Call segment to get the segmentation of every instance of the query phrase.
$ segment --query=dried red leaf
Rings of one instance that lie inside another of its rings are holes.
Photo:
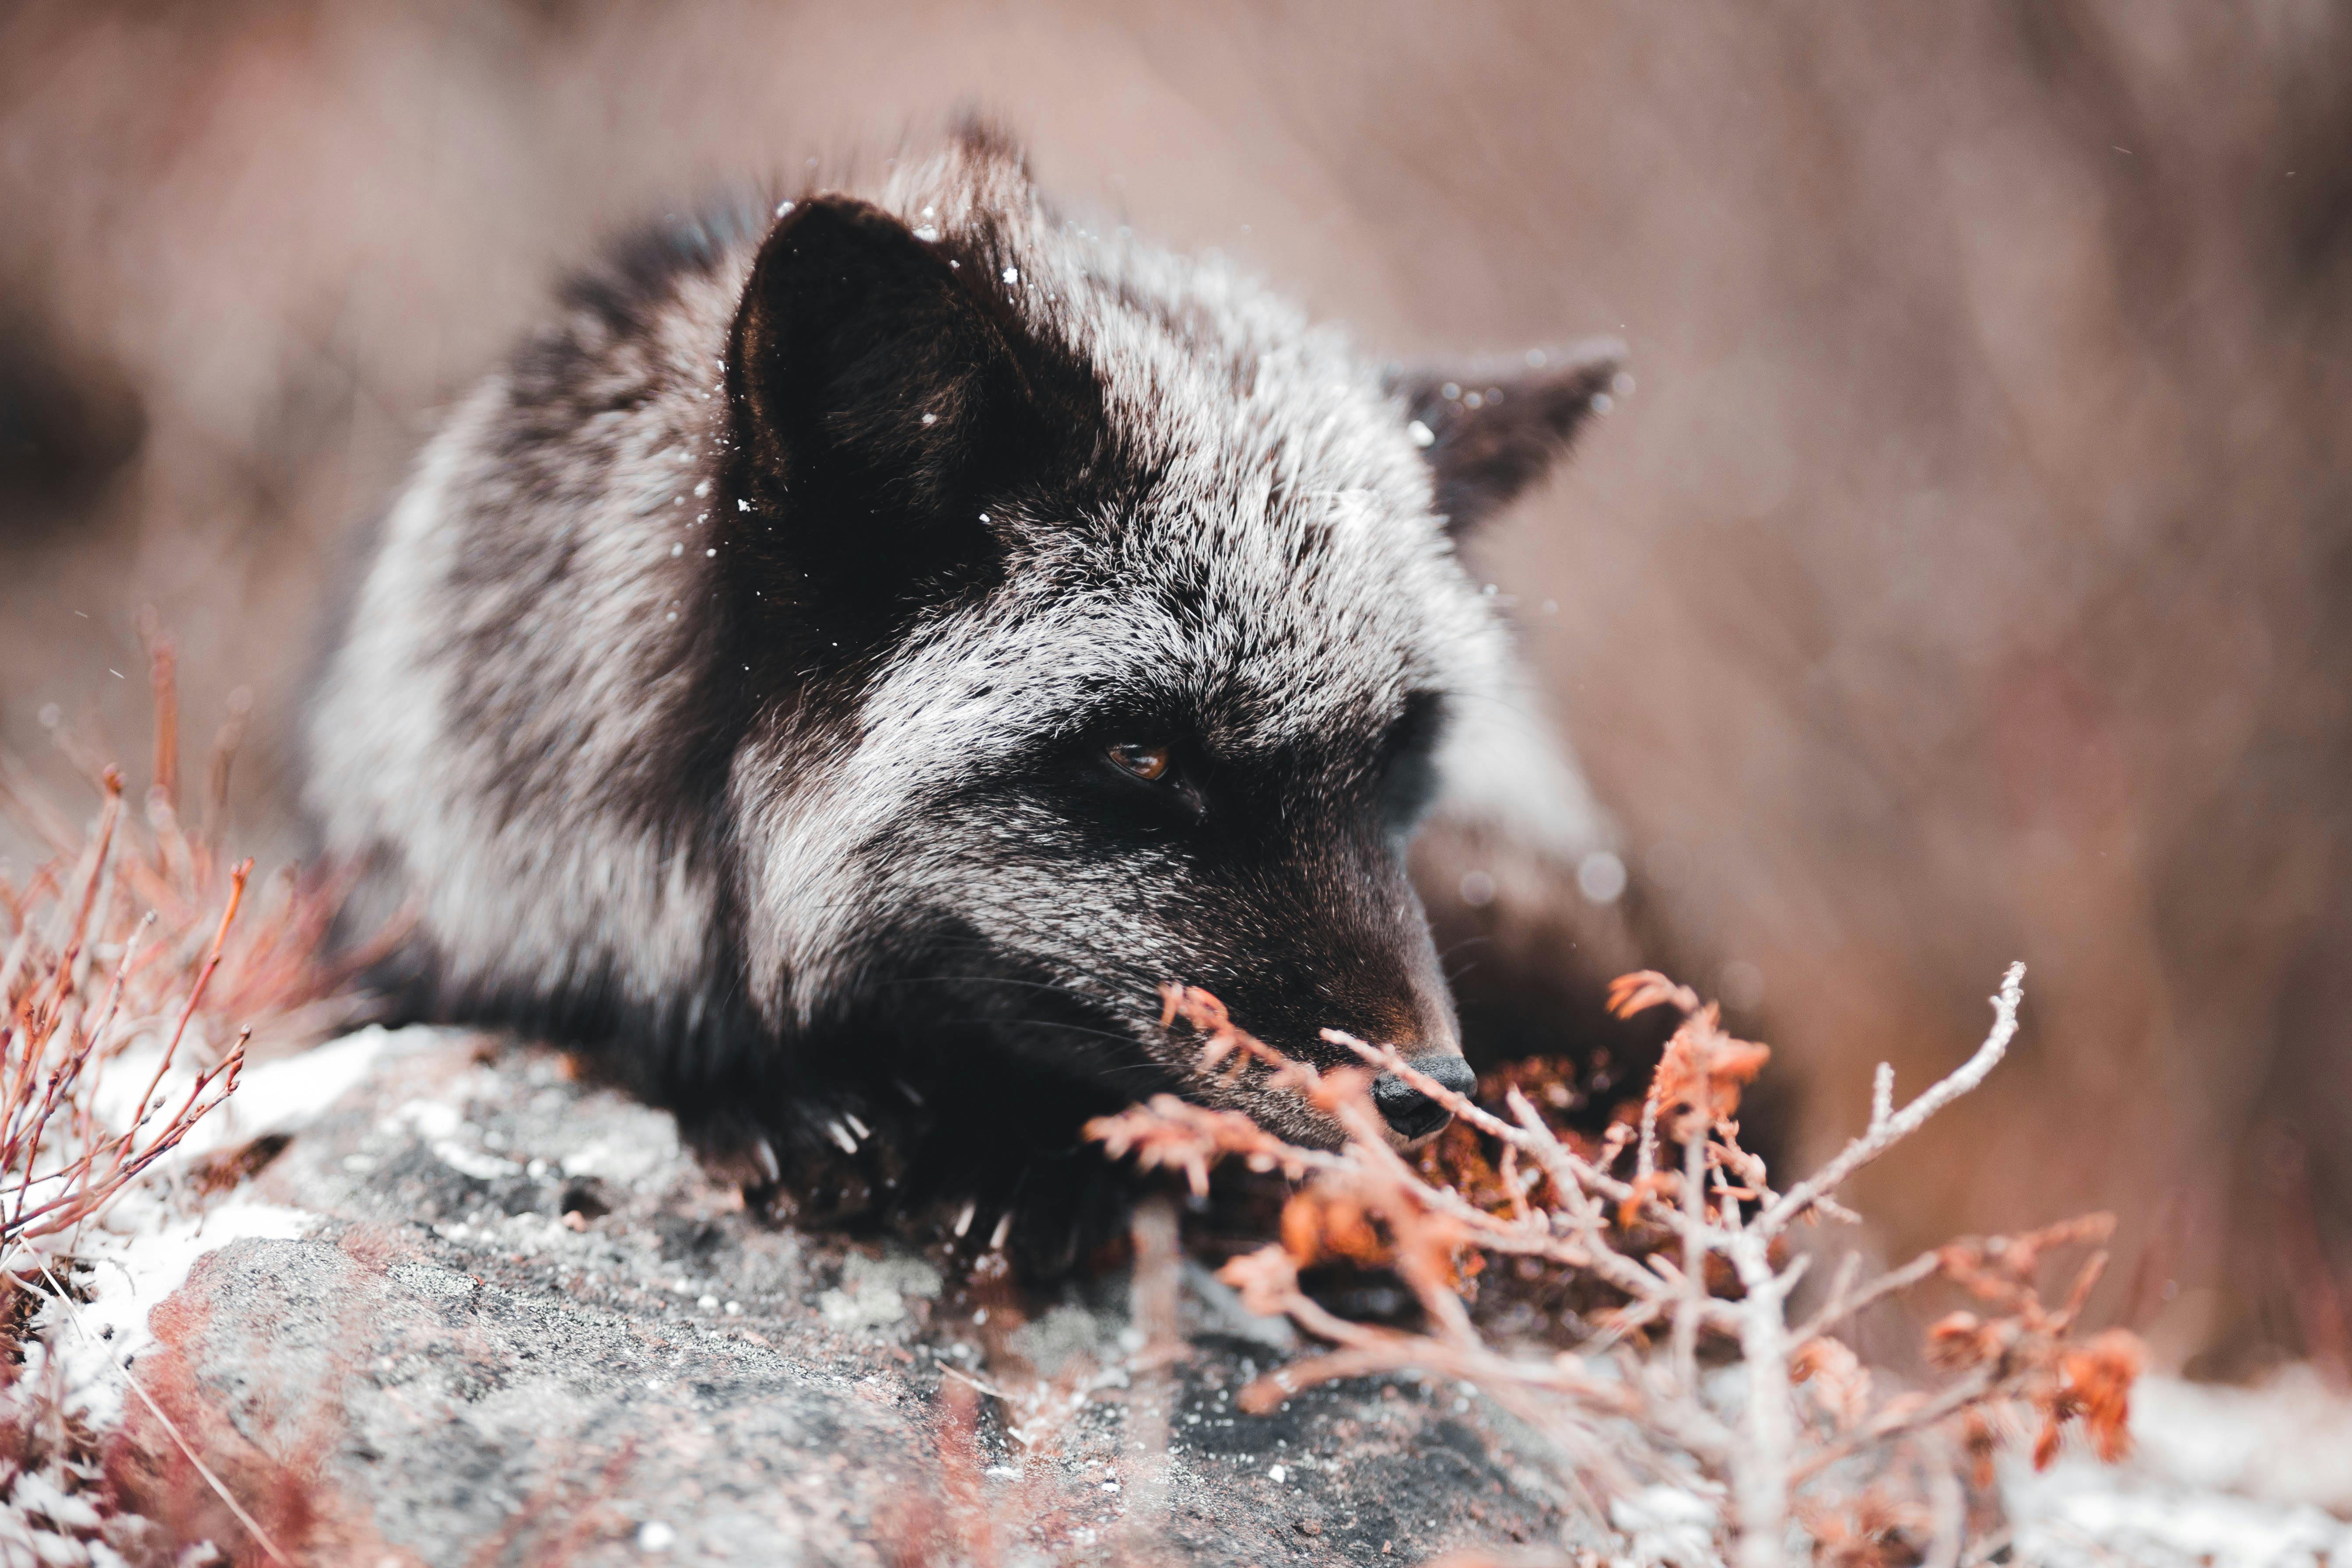
[[[2144,1364],[2145,1347],[2137,1336],[2123,1329],[2110,1329],[2064,1354],[2060,1363],[2068,1403],[2081,1416],[2096,1452],[2103,1460],[2115,1463],[2130,1452],[2129,1407],[2131,1388]]]
[[[1617,1215],[1619,1227],[1629,1230],[1640,1223],[1643,1205],[1645,1199],[1671,1206],[1681,1185],[1679,1172],[1654,1171],[1636,1178],[1630,1184],[1633,1193],[1620,1203]]]
[[[1950,1312],[1928,1327],[1926,1337],[1926,1354],[1931,1364],[1947,1371],[1967,1370],[1997,1357],[2000,1348],[1996,1326],[1988,1324],[1974,1313],[1964,1310]]]
[[[2032,1452],[2032,1465],[2037,1471],[2045,1470],[2054,1459],[2060,1448],[2062,1415],[2054,1412],[2046,1415]]]
[[[1972,1407],[1964,1412],[1962,1418],[1962,1447],[1969,1461],[1970,1483],[1979,1492],[1990,1492],[1996,1483],[1995,1461],[2000,1447],[2000,1437],[1989,1415],[1980,1407]]]
[[[1293,1194],[1286,1204],[1280,1223],[1284,1247],[1300,1268],[1328,1259],[1339,1258],[1370,1267],[1381,1267],[1393,1260],[1393,1250],[1380,1232],[1365,1205],[1356,1197],[1319,1184]]]
[[[1841,1431],[1858,1426],[1869,1411],[1871,1376],[1851,1347],[1834,1338],[1825,1336],[1807,1342],[1789,1360],[1791,1382],[1808,1386],[1816,1403]]]
[[[1655,1005],[1672,1005],[1687,1013],[1697,1011],[1700,1003],[1695,993],[1656,971],[1641,971],[1619,976],[1611,983],[1607,998],[1608,1009],[1616,1016],[1625,1019]]]
[[[1219,1270],[1218,1279],[1236,1289],[1246,1310],[1260,1317],[1286,1315],[1298,1296],[1297,1266],[1283,1246],[1269,1246],[1233,1258]]]
[[[1737,1113],[1742,1087],[1753,1080],[1770,1057],[1769,1047],[1735,1038],[1720,1029],[1717,1005],[1710,1004],[1689,1015],[1667,1043],[1653,1081],[1651,1093],[1664,1116],[1695,1112],[1699,1126],[1676,1132],[1679,1141],[1703,1134],[1706,1126]]]
[[[1208,1168],[1226,1154],[1239,1154],[1254,1162],[1270,1158],[1283,1146],[1244,1113],[1198,1107],[1171,1095],[1156,1095],[1145,1105],[1088,1121],[1082,1131],[1088,1140],[1101,1142],[1113,1159],[1133,1154],[1140,1170],[1165,1168],[1183,1171],[1192,1192],[1201,1196],[1208,1192]]]

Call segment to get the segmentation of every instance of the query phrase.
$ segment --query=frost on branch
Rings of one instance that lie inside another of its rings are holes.
[[[1408,1370],[1470,1382],[1539,1434],[1568,1483],[1601,1514],[1664,1485],[1717,1504],[1720,1549],[1746,1568],[1801,1560],[1956,1562],[1989,1508],[1989,1458],[2005,1432],[2032,1430],[2039,1465],[2077,1427],[2103,1458],[2120,1456],[2140,1346],[2122,1330],[2075,1337],[2113,1222],[2095,1215],[2017,1237],[1958,1241],[1865,1279],[1860,1252],[1849,1251],[1807,1316],[1790,1310],[1799,1282],[1827,1247],[1792,1257],[1788,1234],[1797,1223],[1853,1218],[1834,1201],[1839,1186],[1990,1073],[2015,1034],[2024,970],[2013,964],[1993,999],[1993,1027],[1966,1064],[1901,1108],[1882,1066],[1867,1126],[1818,1173],[1782,1190],[1738,1138],[1738,1104],[1770,1052],[1724,1032],[1717,1008],[1658,973],[1625,975],[1611,990],[1620,1016],[1671,1005],[1682,1015],[1635,1120],[1589,1143],[1556,1130],[1526,1091],[1537,1079],[1505,1080],[1498,1111],[1432,1080],[1392,1048],[1327,1031],[1366,1067],[1322,1073],[1252,1038],[1204,991],[1168,987],[1164,1020],[1200,1034],[1204,1063],[1227,1074],[1255,1073],[1338,1121],[1349,1138],[1338,1152],[1299,1149],[1243,1117],[1160,1097],[1088,1128],[1111,1153],[1181,1172],[1199,1193],[1217,1161],[1232,1158],[1297,1184],[1282,1214],[1281,1242],[1232,1260],[1223,1274],[1254,1312],[1283,1315],[1330,1348],[1260,1378],[1242,1402],[1260,1413],[1321,1380]],[[1491,1259],[1601,1295],[1607,1309],[1566,1327],[1585,1331],[1570,1349],[1543,1357],[1491,1344],[1465,1303],[1462,1285]],[[1908,1389],[1867,1367],[1840,1332],[1869,1306],[1936,1280],[1971,1302],[1936,1321],[1923,1349],[1941,1384]],[[1391,1148],[1369,1095],[1374,1072],[1401,1076],[1499,1151],[1455,1163],[1452,1181]],[[1300,1270],[1332,1260],[1392,1270],[1413,1292],[1424,1320],[1418,1332],[1350,1321],[1328,1310],[1301,1287]],[[2043,1300],[2044,1264],[2057,1252],[2081,1258],[2054,1300]]]

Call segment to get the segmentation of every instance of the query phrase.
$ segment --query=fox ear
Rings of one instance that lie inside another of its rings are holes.
[[[1460,534],[1503,508],[1542,477],[1570,446],[1591,415],[1606,410],[1623,353],[1621,343],[1601,340],[1563,351],[1536,350],[1514,358],[1476,362],[1453,369],[1413,368],[1391,373],[1390,388],[1401,397],[1433,473],[1436,506],[1450,531]]]
[[[883,561],[902,587],[994,556],[981,512],[986,497],[1047,463],[1092,423],[1082,416],[1093,383],[1077,366],[1053,363],[1028,334],[981,258],[918,237],[889,213],[850,197],[821,196],[792,205],[762,243],[733,322],[725,372],[742,490],[802,580],[830,557],[869,584]]]

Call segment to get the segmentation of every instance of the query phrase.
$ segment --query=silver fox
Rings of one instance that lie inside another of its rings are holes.
[[[779,1173],[778,1153],[862,1147],[909,1116],[982,1130],[967,1150],[1066,1154],[1085,1111],[1169,1089],[1321,1143],[1338,1131],[1288,1098],[1197,1065],[1196,1043],[1161,1026],[1162,983],[1205,986],[1255,1034],[1310,1062],[1341,1060],[1324,1026],[1402,1046],[1442,1081],[1467,1085],[1455,1013],[1405,853],[1428,812],[1573,858],[1608,835],[1568,754],[1537,724],[1495,600],[1455,557],[1454,538],[1541,475],[1585,420],[1616,368],[1605,346],[1448,376],[1385,372],[1218,259],[1182,257],[1058,216],[1003,136],[975,128],[865,197],[818,191],[652,232],[567,287],[559,317],[453,410],[390,513],[315,702],[307,799],[327,851],[366,868],[358,918],[410,922],[387,984],[418,1016],[511,1022],[594,1050],[709,1145]],[[1401,1142],[1442,1126],[1443,1109],[1391,1079],[1376,1096]],[[901,1151],[872,1183],[911,1189],[923,1161]]]

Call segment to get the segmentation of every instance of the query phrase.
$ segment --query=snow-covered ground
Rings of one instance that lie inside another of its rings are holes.
[[[132,1368],[154,1342],[148,1315],[183,1285],[199,1258],[244,1238],[290,1239],[310,1231],[318,1216],[288,1204],[252,1201],[239,1192],[202,1205],[171,1191],[170,1174],[212,1154],[272,1132],[297,1133],[373,1074],[387,1048],[400,1048],[399,1036],[372,1027],[284,1059],[249,1068],[232,1100],[194,1128],[153,1181],[133,1188],[68,1241],[80,1303],[53,1298],[35,1317],[23,1363],[0,1396],[0,1420],[21,1421],[33,1410],[100,1436],[119,1426],[134,1393]],[[109,1565],[121,1558],[95,1536],[102,1522],[88,1494],[60,1481],[97,1482],[87,1468],[61,1459],[47,1472],[0,1465],[0,1563]],[[106,1081],[96,1107],[102,1120],[118,1129],[129,1122],[162,1048],[158,1042],[126,1052]],[[185,1094],[192,1077],[184,1068],[166,1075],[156,1087],[168,1099]],[[37,1279],[54,1260],[29,1253],[8,1259],[16,1271]],[[84,1470],[76,1478],[58,1473],[61,1467]]]
[[[2072,1457],[2042,1475],[2017,1465],[2003,1479],[2021,1559],[2051,1568],[2123,1563],[2144,1568],[2323,1568],[2352,1561],[2352,1399],[2326,1387],[2307,1367],[2289,1368],[2259,1389],[2208,1387],[2161,1377],[2144,1378],[2135,1394],[2133,1426],[2137,1454],[2125,1464],[2112,1468]]]

